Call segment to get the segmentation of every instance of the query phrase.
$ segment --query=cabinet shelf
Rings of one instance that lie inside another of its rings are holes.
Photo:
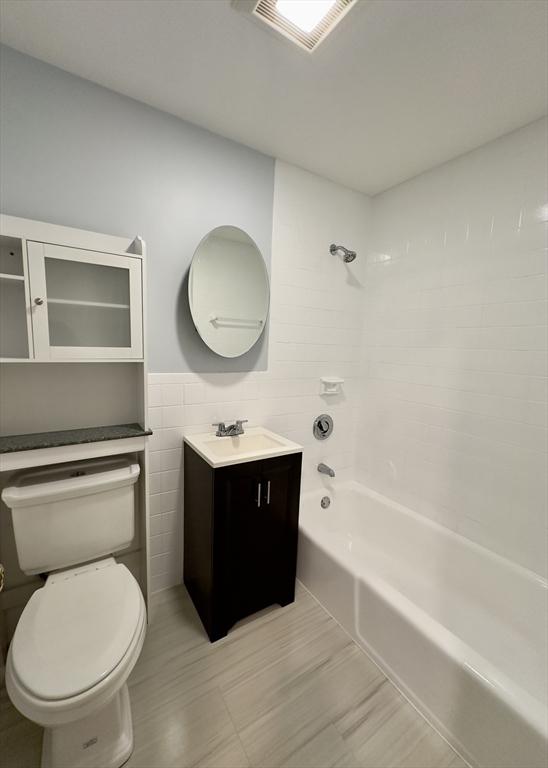
[[[0,280],[9,281],[21,281],[21,283],[25,279],[23,275],[19,275],[4,273],[0,273]]]
[[[122,304],[79,300],[57,299],[48,298],[47,300],[48,304],[94,307],[116,309],[122,309],[126,310],[130,309],[130,304]]]

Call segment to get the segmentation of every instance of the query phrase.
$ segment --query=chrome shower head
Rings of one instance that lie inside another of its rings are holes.
[[[350,263],[354,261],[357,255],[355,251],[350,250],[341,245],[331,244],[330,249],[330,254],[336,255],[340,252],[342,258],[345,263]]]

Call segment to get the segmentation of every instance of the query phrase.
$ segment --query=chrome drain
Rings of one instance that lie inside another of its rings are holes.
[[[331,502],[330,498],[328,496],[324,496],[321,500],[321,507],[324,509],[328,508],[330,506]]]

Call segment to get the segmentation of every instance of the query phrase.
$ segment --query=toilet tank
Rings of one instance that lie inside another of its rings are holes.
[[[127,547],[134,537],[135,499],[135,484],[139,476],[140,467],[126,458],[106,458],[27,470],[14,475],[12,484],[2,491],[2,500],[11,509],[19,565],[24,572],[30,574],[46,572],[82,563]]]

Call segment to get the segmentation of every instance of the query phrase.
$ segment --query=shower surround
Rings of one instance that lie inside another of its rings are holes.
[[[363,437],[356,453],[356,477],[369,487],[545,578],[547,574],[547,274],[547,122],[543,119],[373,198],[375,241],[365,280],[360,433]]]

